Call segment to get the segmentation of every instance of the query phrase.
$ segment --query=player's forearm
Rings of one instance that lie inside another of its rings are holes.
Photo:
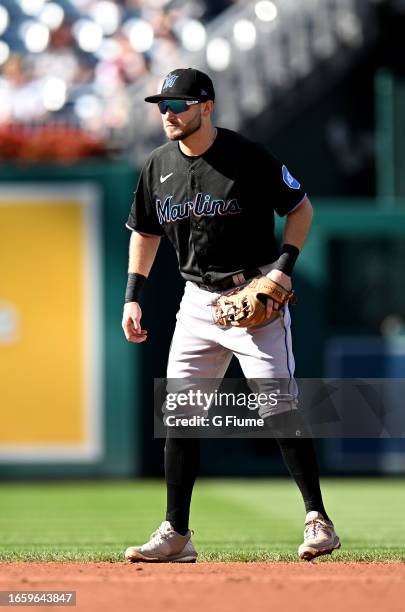
[[[300,251],[303,247],[306,239],[312,222],[313,214],[313,208],[308,198],[306,198],[302,204],[294,211],[288,214],[284,229],[283,242],[285,244],[296,246]]]
[[[140,274],[146,277],[148,277],[157,253],[161,238],[157,236],[146,236],[136,232],[132,232],[129,249],[129,261],[128,272]]]

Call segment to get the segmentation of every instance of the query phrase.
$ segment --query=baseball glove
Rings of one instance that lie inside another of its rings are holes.
[[[236,326],[239,327],[249,327],[258,325],[274,318],[280,315],[282,307],[289,302],[295,303],[295,295],[293,291],[289,291],[274,281],[264,276],[253,279],[247,286],[239,288],[221,296],[214,304],[215,312],[215,321],[219,326],[224,327]],[[267,298],[271,298],[276,305],[269,320],[266,313]]]

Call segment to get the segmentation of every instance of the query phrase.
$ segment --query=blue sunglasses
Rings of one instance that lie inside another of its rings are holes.
[[[191,105],[199,104],[199,101],[192,101],[184,100],[175,99],[171,100],[163,100],[157,103],[161,114],[164,115],[169,110],[174,114],[178,114],[187,111]]]

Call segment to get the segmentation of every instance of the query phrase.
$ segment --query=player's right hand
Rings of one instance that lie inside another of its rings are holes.
[[[130,342],[139,343],[145,341],[147,338],[147,331],[142,329],[140,323],[142,312],[138,302],[127,302],[124,306],[122,325],[126,339]]]

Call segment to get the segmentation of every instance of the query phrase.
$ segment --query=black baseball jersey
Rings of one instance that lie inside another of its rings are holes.
[[[286,166],[281,163],[261,145],[253,142],[230,130],[218,128],[218,134],[212,146],[201,156],[191,157],[184,155],[176,141],[171,141],[153,151],[142,170],[127,224],[129,229],[146,234],[160,236],[166,235],[175,247],[181,275],[187,280],[212,284],[229,275],[271,263],[278,258],[278,249],[274,233],[274,210],[282,217],[300,205],[306,195],[300,184],[289,172]]]

